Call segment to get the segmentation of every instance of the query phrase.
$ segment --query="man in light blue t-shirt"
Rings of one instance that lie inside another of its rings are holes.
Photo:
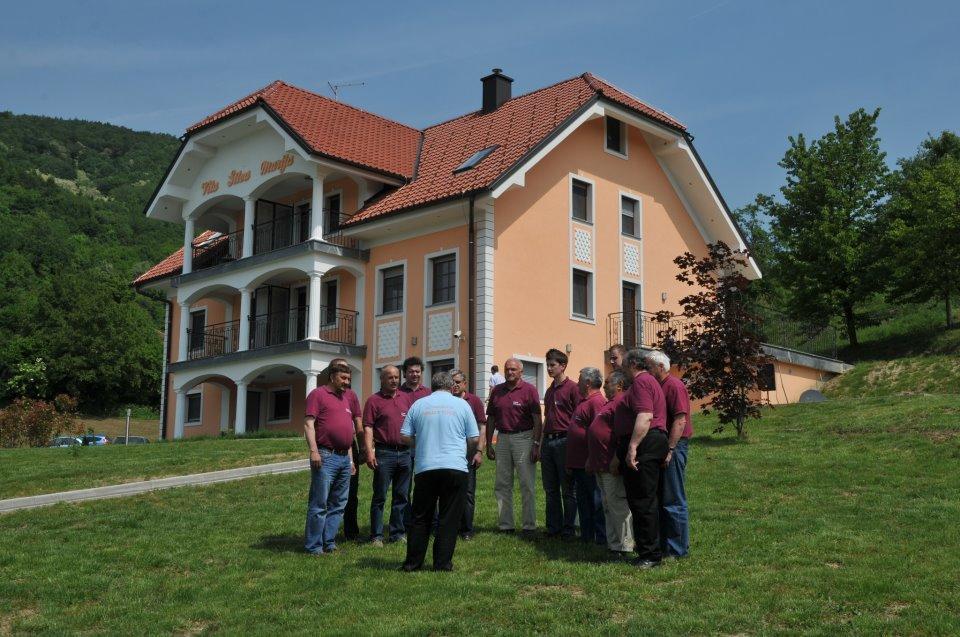
[[[407,555],[401,570],[414,572],[422,567],[429,540],[431,522],[439,504],[439,523],[433,549],[433,569],[439,571],[450,571],[468,486],[468,470],[466,458],[475,454],[479,440],[478,424],[467,401],[452,395],[453,379],[449,372],[437,372],[432,379],[432,393],[416,401],[408,411],[401,429],[401,438],[404,444],[415,447],[415,482],[412,512],[412,521],[407,530]]]

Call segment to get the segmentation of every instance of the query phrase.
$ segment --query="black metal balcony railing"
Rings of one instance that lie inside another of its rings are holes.
[[[193,268],[198,269],[215,266],[225,262],[234,261],[242,257],[243,233],[242,229],[234,232],[218,236],[199,245],[193,245]]]
[[[811,354],[835,358],[837,354],[837,330],[829,325],[817,325],[796,320],[776,311],[765,308],[757,308],[758,324],[754,327],[761,341],[768,345],[787,348]],[[659,321],[653,313],[638,310],[632,313],[617,312],[607,316],[607,347],[620,343],[628,347],[658,347],[661,343],[660,333],[669,327],[676,330],[675,338],[679,340],[685,338],[693,320],[682,316],[675,316],[668,321]]]
[[[269,221],[258,223],[253,226],[254,238],[253,253],[258,254],[285,247],[306,241],[310,235],[310,215],[309,210],[301,210],[296,212],[279,216]]]
[[[208,325],[201,331],[195,331],[189,328],[187,329],[188,359],[192,360],[220,355],[236,351],[238,350],[239,321],[234,321]]]
[[[305,339],[307,335],[309,306],[302,307],[250,317],[250,349],[256,349],[294,342]],[[358,312],[339,308],[320,306],[320,338],[325,341],[346,344],[356,344],[356,329]]]
[[[324,212],[324,241],[343,247],[355,249],[359,248],[359,243],[357,239],[344,236],[342,226],[351,216],[345,213],[326,210]]]

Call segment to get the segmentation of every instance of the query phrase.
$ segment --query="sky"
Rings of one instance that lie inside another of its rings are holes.
[[[103,121],[143,130],[182,134],[187,126],[276,78],[330,96],[328,82],[342,85],[340,100],[419,128],[477,109],[481,101],[480,78],[497,66],[514,79],[514,96],[590,71],[681,120],[695,136],[695,144],[731,208],[747,204],[759,193],[775,194],[785,178],[778,164],[793,134],[819,137],[833,127],[833,116],[880,107],[879,132],[889,163],[913,154],[926,135],[960,128],[960,2],[860,0],[695,0],[612,2],[454,2],[325,2],[169,0],[165,2],[73,0],[67,3],[35,0],[0,5],[0,110]]]

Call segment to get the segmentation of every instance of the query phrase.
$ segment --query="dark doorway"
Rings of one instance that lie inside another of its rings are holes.
[[[623,345],[629,349],[638,346],[638,341],[639,325],[637,307],[639,292],[639,285],[628,283],[623,283],[622,288],[622,319]]]
[[[259,430],[260,426],[261,402],[261,391],[247,390],[246,415],[246,432],[255,432]]]

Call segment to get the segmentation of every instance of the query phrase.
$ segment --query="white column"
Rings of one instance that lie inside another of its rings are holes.
[[[189,304],[184,302],[180,306],[180,316],[178,350],[178,361],[183,361],[187,360],[188,354],[188,336],[187,331],[190,324],[190,308]]]
[[[255,205],[256,200],[252,197],[245,198],[244,210],[243,233],[242,253],[241,257],[245,258],[253,255],[254,239]]]
[[[236,399],[236,403],[234,429],[235,434],[241,434],[245,433],[246,425],[247,384],[245,381],[237,381],[236,386],[237,394]]]
[[[192,270],[192,244],[194,237],[194,220],[190,218],[185,219],[183,261],[182,274],[189,274]]]
[[[313,177],[313,186],[311,200],[311,230],[310,239],[323,240],[323,221],[324,213],[323,209],[324,199],[323,195],[324,191],[324,176],[318,172],[317,176]]]
[[[251,313],[251,294],[250,290],[246,288],[241,288],[241,294],[240,313],[238,317],[239,324],[238,351],[245,351],[249,349],[250,329],[250,323],[249,316]]]
[[[176,406],[174,432],[173,435],[174,439],[181,439],[184,435],[184,425],[186,418],[187,403],[185,390],[181,389],[175,390],[176,396]]]
[[[322,291],[321,274],[318,272],[311,272],[310,279],[308,303],[309,305],[307,338],[311,340],[320,340],[320,316],[322,301]]]
[[[313,390],[317,388],[318,378],[319,371],[310,370],[305,373],[306,375],[306,395],[309,395]]]

